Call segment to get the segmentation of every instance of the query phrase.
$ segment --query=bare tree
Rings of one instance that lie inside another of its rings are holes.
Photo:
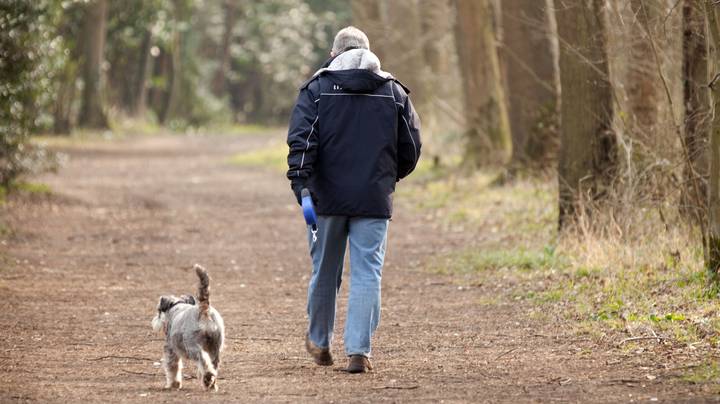
[[[710,85],[714,111],[710,134],[710,162],[709,187],[708,226],[707,225],[708,237],[705,256],[707,269],[713,274],[717,282],[720,269],[720,114],[716,113],[720,110],[720,84],[718,80],[720,72],[720,65],[718,49],[720,45],[720,7],[712,0],[707,0],[705,5],[711,46],[710,61],[709,65],[715,76]]]
[[[430,87],[425,80],[424,70],[426,65],[423,52],[428,39],[427,34],[421,28],[421,13],[420,0],[405,0],[401,1],[387,0],[354,0],[352,3],[353,23],[366,33],[370,40],[371,50],[379,56],[383,69],[391,73],[411,90],[413,102],[423,120],[433,114],[433,110],[428,106],[428,96]]]
[[[220,46],[218,50],[218,58],[219,64],[214,76],[211,87],[212,91],[215,96],[222,96],[226,90],[227,78],[227,74],[230,68],[231,58],[231,52],[230,54],[234,28],[237,21],[238,7],[236,0],[225,0],[223,7],[224,9],[223,33]]]
[[[687,212],[693,220],[702,220],[706,217],[707,187],[707,180],[709,165],[708,157],[709,135],[709,127],[711,120],[711,102],[709,89],[706,85],[709,81],[708,62],[708,43],[705,11],[701,0],[685,0],[683,6],[683,77],[685,114],[684,133],[690,161],[685,171],[686,183],[698,183],[699,195],[693,197],[692,187],[686,186],[683,191],[683,211]]]
[[[422,117],[423,129],[428,134],[426,144],[430,145],[431,154],[434,149],[441,150],[440,141],[436,135],[444,131],[450,131],[458,126],[457,122],[458,112],[461,108],[459,95],[461,89],[459,75],[453,29],[454,21],[454,10],[449,1],[425,0],[419,0],[423,60],[421,73],[424,84],[422,89],[425,93],[426,110]]]
[[[83,66],[82,75],[84,83],[81,107],[78,123],[80,127],[99,128],[107,128],[108,122],[103,108],[102,87],[102,65],[104,57],[108,4],[108,0],[95,0],[86,5],[82,42],[84,46],[83,53]]]
[[[559,75],[557,65],[558,57],[554,15],[552,11],[552,0],[503,0],[502,5],[503,50],[508,91],[508,106],[513,145],[512,166],[549,166],[554,160],[559,144],[558,128],[559,110]]]
[[[68,59],[59,74],[60,78],[53,110],[53,134],[69,134],[73,127],[72,107],[76,96],[76,86],[78,66],[75,60]],[[73,59],[77,57],[75,49],[72,53]]]
[[[505,163],[510,156],[512,146],[506,108],[501,80],[499,61],[495,44],[494,19],[494,10],[489,0],[456,0],[456,41],[464,91],[466,127],[466,142],[465,163],[474,166]]]
[[[574,221],[579,213],[577,201],[586,196],[593,200],[601,196],[609,178],[612,178],[617,159],[616,154],[616,144],[612,129],[613,115],[613,99],[609,76],[604,0],[563,0],[556,3],[556,14],[560,46],[560,56],[559,60],[562,94],[561,119],[561,145],[559,159],[559,223],[560,229]]]
[[[662,9],[658,4],[659,0],[630,0],[629,13],[635,20],[630,25],[630,32],[627,38],[629,45],[629,56],[627,86],[628,105],[634,122],[635,129],[648,137],[654,134],[658,120],[658,106],[661,102],[661,90],[657,76],[656,62],[651,45],[645,36],[657,34],[649,31],[659,25],[659,19],[663,18]]]
[[[383,0],[351,0],[351,7],[353,24],[366,33],[370,39],[371,50],[383,61],[386,55],[384,47],[384,38],[386,34],[385,24],[384,20],[386,14]]]
[[[138,50],[138,58],[135,76],[131,84],[131,98],[128,107],[129,113],[134,116],[140,116],[146,111],[147,89],[147,85],[148,77],[150,72],[151,64],[152,33],[150,29],[146,29],[143,34],[140,46]]]

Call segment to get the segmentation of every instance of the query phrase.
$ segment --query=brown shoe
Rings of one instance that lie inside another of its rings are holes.
[[[371,364],[368,358],[362,355],[352,355],[349,359],[349,363],[347,369],[346,369],[348,373],[364,373],[369,371],[373,369]]]
[[[309,335],[306,334],[305,342],[305,346],[308,353],[312,356],[315,363],[320,366],[330,366],[334,364],[333,359],[331,354],[329,348],[321,348],[316,345],[309,339]]]

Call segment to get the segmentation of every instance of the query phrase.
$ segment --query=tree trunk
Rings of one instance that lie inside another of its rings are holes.
[[[453,30],[455,18],[453,5],[448,1],[426,0],[419,0],[420,20],[420,29],[422,33],[422,50],[423,68],[421,72],[425,94],[425,111],[422,111],[422,124],[427,150],[436,162],[440,162],[440,158],[447,156],[448,134],[460,130],[459,119],[462,107],[461,97],[457,96],[462,90]]]
[[[165,97],[159,118],[160,123],[165,124],[169,119],[178,115],[178,105],[182,90],[182,73],[183,49],[184,41],[183,34],[177,27],[173,28],[169,52],[165,55],[167,56],[166,65],[170,70],[166,75],[167,81]],[[184,21],[186,16],[185,13],[189,11],[182,7],[184,6],[180,0],[174,0],[174,6],[175,18],[179,21]]]
[[[383,42],[383,48],[387,50],[382,61],[384,68],[409,87],[414,92],[411,96],[421,118],[423,114],[427,114],[431,111],[427,106],[427,87],[424,79],[423,68],[425,64],[423,57],[424,45],[426,41],[426,33],[421,31],[420,9],[418,0],[385,0],[385,25],[394,29],[387,31]]]
[[[78,68],[77,63],[73,60],[67,60],[65,65],[60,72],[61,78],[57,89],[57,93],[54,105],[53,118],[53,133],[57,135],[69,135],[73,128],[72,120],[71,116],[73,103],[76,95],[76,88],[77,72]]]
[[[605,0],[564,0],[555,7],[560,44],[560,56],[559,61],[562,93],[561,118],[561,146],[559,158],[559,225],[561,229],[574,221],[580,213],[579,203],[586,195],[592,201],[601,196],[608,179],[612,177],[617,160],[615,139],[612,131],[613,113],[613,100],[609,76],[604,8]]]
[[[706,83],[710,82],[708,68],[708,42],[705,13],[701,0],[685,0],[683,7],[683,74],[685,117],[684,125],[685,131],[684,135],[690,161],[685,170],[686,185],[683,190],[682,211],[693,220],[697,221],[704,220],[707,216],[707,187],[709,163],[708,151],[710,122],[712,118],[710,93]],[[697,185],[699,195],[694,191],[693,182]]]
[[[83,55],[83,77],[84,83],[81,107],[78,123],[80,127],[104,129],[108,127],[107,118],[103,109],[102,94],[102,65],[104,54],[107,20],[108,0],[95,0],[87,5],[84,18],[83,39],[84,48]]]
[[[713,280],[717,282],[720,269],[720,113],[720,83],[713,79],[715,83],[711,84],[712,100],[715,113],[711,122],[710,135],[710,158],[709,191],[708,224],[707,228],[708,234],[708,240],[705,252],[706,265],[713,277]],[[710,39],[709,68],[714,76],[720,73],[720,65],[718,49],[720,45],[720,6],[714,4],[714,1],[706,0],[705,5]]]
[[[211,89],[213,94],[217,97],[221,97],[227,90],[227,74],[230,68],[231,56],[230,52],[233,36],[233,32],[237,19],[237,0],[226,0],[224,4],[224,26],[222,39],[218,54],[219,65],[215,73],[212,83]]]
[[[366,33],[370,41],[370,48],[379,58],[382,63],[385,59],[386,53],[384,47],[384,39],[386,36],[386,29],[384,23],[386,14],[383,0],[351,0],[351,7],[353,24]]]
[[[139,55],[137,69],[132,87],[132,99],[130,100],[129,111],[132,116],[139,116],[144,114],[146,108],[147,92],[147,80],[151,67],[151,62],[152,34],[150,30],[146,30],[143,34],[143,36],[139,51]]]
[[[513,144],[512,167],[523,166],[547,167],[554,161],[559,143],[558,127],[559,111],[559,76],[557,66],[558,56],[554,16],[552,12],[552,0],[502,0],[503,51],[507,76],[509,116]]]
[[[629,50],[628,76],[626,81],[627,89],[628,105],[633,123],[632,128],[634,137],[649,147],[653,144],[653,139],[658,121],[658,105],[665,100],[660,99],[661,92],[660,83],[657,72],[656,62],[647,34],[658,38],[656,27],[661,25],[664,15],[660,15],[661,7],[658,0],[630,0],[630,9],[635,19],[631,25],[631,32],[628,36]]]
[[[493,8],[488,0],[456,0],[457,13],[456,30],[456,42],[461,73],[463,80],[466,126],[465,132],[466,146],[464,161],[469,166],[504,164],[510,156],[512,146],[510,136],[508,120],[501,80],[500,70],[493,28]]]
[[[352,3],[353,23],[368,35],[371,50],[379,56],[383,70],[391,73],[412,91],[412,100],[422,120],[434,112],[429,105],[429,86],[425,79],[427,67],[423,58],[424,45],[427,40],[427,33],[421,29],[421,9],[419,0],[354,0]]]
[[[177,104],[177,97],[179,93],[181,72],[180,69],[180,35],[178,31],[173,34],[173,44],[170,51],[164,54],[164,62],[166,82],[166,86],[158,119],[159,123],[164,125],[173,114]]]

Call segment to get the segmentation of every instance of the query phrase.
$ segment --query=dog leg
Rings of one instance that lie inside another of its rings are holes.
[[[165,388],[168,389],[172,388],[177,389],[181,389],[182,379],[182,364],[180,358],[173,350],[166,346],[163,361],[164,368],[166,375],[166,383]]]
[[[209,354],[205,351],[201,350],[199,355],[198,366],[199,378],[202,382],[205,389],[217,391],[217,385],[216,381],[217,377],[217,371],[211,359]]]

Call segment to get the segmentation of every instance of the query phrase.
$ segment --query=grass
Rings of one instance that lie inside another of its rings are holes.
[[[398,201],[426,217],[430,217],[445,227],[477,233],[474,245],[435,258],[428,265],[431,271],[474,278],[485,285],[500,282],[508,287],[500,299],[524,301],[546,313],[552,313],[551,320],[578,333],[592,336],[615,335],[617,339],[646,334],[651,330],[675,343],[714,347],[720,342],[720,320],[716,318],[717,290],[709,286],[708,275],[704,268],[701,245],[696,234],[680,225],[669,230],[652,210],[637,209],[637,216],[625,218],[632,222],[633,233],[619,236],[610,232],[600,236],[577,230],[561,236],[557,234],[556,182],[553,178],[539,179],[520,179],[498,187],[494,181],[499,173],[490,171],[466,176],[451,173],[413,181],[400,188]]]
[[[0,206],[5,204],[8,195],[13,193],[33,197],[46,197],[52,194],[52,190],[49,185],[42,183],[20,181],[12,183],[9,187],[0,186]],[[0,221],[0,237],[6,237],[12,234],[12,229],[4,223]]]
[[[286,127],[279,127],[254,124],[225,124],[223,125],[213,125],[196,130],[196,133],[208,135],[226,135],[233,136],[256,135],[260,134],[265,135],[276,135],[286,131]]]
[[[698,366],[691,368],[682,378],[684,381],[695,384],[703,384],[710,383],[717,384],[720,380],[720,363],[713,361],[706,361]]]
[[[52,190],[50,186],[46,184],[42,183],[28,182],[19,182],[11,185],[11,192],[14,191],[21,193],[32,195],[43,196],[47,196],[52,194]]]
[[[287,145],[283,142],[277,141],[273,141],[266,146],[259,149],[237,154],[231,157],[228,161],[232,164],[245,167],[263,167],[270,168],[277,171],[283,172],[287,170],[287,158],[288,150]]]
[[[109,130],[97,130],[75,129],[70,135],[59,135],[41,134],[33,136],[33,142],[44,146],[57,147],[64,147],[81,145],[85,143],[91,143],[120,140],[132,137],[167,135],[187,135],[220,136],[275,135],[285,129],[253,124],[214,124],[197,128],[193,127],[181,130],[173,130],[146,119],[121,118],[112,121]]]
[[[9,194],[14,193],[32,196],[48,196],[52,194],[52,189],[48,184],[33,182],[19,181],[13,183],[6,187],[0,185],[0,204],[5,202]]]
[[[487,241],[500,239],[512,234],[514,243],[522,249],[533,250],[554,243],[557,209],[554,203],[557,188],[553,182],[530,179],[520,180],[506,186],[493,186],[499,172],[479,172],[471,176],[466,176],[455,173],[449,168],[440,169],[434,178],[431,174],[425,174],[425,178],[413,176],[411,180],[399,185],[397,199],[408,203],[411,207],[424,214],[430,214],[440,223],[447,228],[462,229],[478,229]],[[541,240],[537,243],[530,239]]]
[[[553,246],[547,246],[542,250],[528,250],[524,248],[512,249],[469,249],[459,252],[455,252],[436,265],[435,269],[442,273],[475,273],[480,271],[504,269],[531,270],[552,270],[566,265],[562,257],[556,255]]]

